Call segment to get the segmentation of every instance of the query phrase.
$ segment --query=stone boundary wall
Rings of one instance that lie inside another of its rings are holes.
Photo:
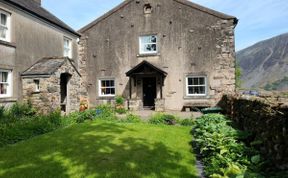
[[[233,95],[224,95],[221,101],[218,105],[223,108],[224,112],[230,116],[238,128],[245,131],[249,131],[253,134],[251,139],[260,140],[262,141],[262,144],[256,146],[260,151],[265,158],[272,164],[271,169],[282,170],[288,170],[288,105],[283,102],[277,102],[277,98],[265,98],[249,96]]]

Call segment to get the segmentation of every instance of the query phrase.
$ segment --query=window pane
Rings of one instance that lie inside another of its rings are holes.
[[[155,51],[156,51],[156,44],[148,44],[144,45],[144,51],[147,52],[151,52],[152,50],[152,52]]]
[[[115,95],[115,88],[111,88],[111,94],[114,95]]]
[[[1,14],[1,20],[0,21],[1,25],[7,26],[7,15],[3,14]]]
[[[188,87],[188,94],[194,94],[194,92],[193,87]]]
[[[1,72],[0,75],[0,82],[7,82],[8,80],[8,72]]]
[[[206,78],[202,77],[200,78],[199,79],[199,84],[201,85],[205,85],[205,79]]]
[[[193,78],[188,78],[188,85],[192,85],[193,84],[192,79]]]
[[[101,87],[106,87],[106,82],[105,81],[101,81]]]
[[[151,36],[150,39],[151,44],[152,43],[156,43],[157,41],[157,37],[155,36]]]
[[[7,28],[0,26],[0,38],[4,38],[5,39],[7,35],[6,36],[7,32]]]
[[[205,87],[199,87],[199,94],[205,94]]]
[[[193,78],[192,86],[193,85],[199,85],[198,78]]]
[[[7,84],[0,84],[0,94],[7,94],[7,90],[8,86]]]
[[[111,87],[114,87],[115,85],[113,80],[111,80]]]

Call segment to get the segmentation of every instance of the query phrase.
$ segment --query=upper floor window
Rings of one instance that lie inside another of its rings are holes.
[[[0,98],[5,97],[10,97],[12,93],[12,79],[11,81],[12,76],[12,72],[8,70],[4,70],[0,69]]]
[[[67,57],[72,58],[72,40],[69,39],[65,37],[64,40],[64,57]]]
[[[6,12],[0,10],[0,40],[7,41],[9,42],[10,40],[10,14]]]
[[[113,79],[103,79],[99,80],[99,96],[115,96],[115,80]]]
[[[147,36],[142,36],[139,38],[139,42],[140,54],[156,54],[158,49],[157,44],[157,36],[155,35],[151,35]]]
[[[204,76],[188,76],[186,79],[186,92],[187,96],[205,96],[207,93],[207,84],[206,77]]]

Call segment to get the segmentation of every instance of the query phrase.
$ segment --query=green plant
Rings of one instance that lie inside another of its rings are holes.
[[[155,114],[149,119],[149,123],[154,124],[159,124],[174,125],[177,123],[177,120],[175,116],[169,114],[161,113],[157,113]]]
[[[249,134],[243,132],[235,129],[230,125],[231,121],[224,116],[219,114],[208,114],[199,118],[195,121],[195,125],[193,131],[195,139],[196,147],[201,155],[203,161],[206,166],[205,173],[209,175],[214,178],[221,178],[243,176],[247,172],[259,171],[259,167],[261,167],[262,163],[261,158],[257,151],[253,147],[248,147],[243,143],[239,141],[240,138],[243,139],[249,135]]]
[[[124,101],[125,101],[124,97],[120,96],[116,96],[115,101],[117,106],[118,105],[124,105]]]
[[[127,113],[126,119],[123,120],[123,122],[134,123],[140,123],[141,121],[141,120],[140,116],[129,113],[128,115]]]
[[[96,114],[95,117],[96,119],[109,120],[114,120],[118,119],[116,117],[114,108],[110,105],[100,105],[96,107],[94,111],[96,111],[95,114]]]
[[[116,107],[115,112],[119,114],[124,114],[128,111],[126,109],[121,107],[122,108],[117,108]]]
[[[180,125],[185,126],[193,126],[195,123],[195,121],[196,120],[187,118],[179,121]]]
[[[8,108],[6,112],[7,112],[7,117],[11,120],[15,120],[23,118],[28,116],[32,116],[36,114],[36,110],[32,105],[30,102],[26,103],[20,103],[18,102],[14,104],[9,108]]]

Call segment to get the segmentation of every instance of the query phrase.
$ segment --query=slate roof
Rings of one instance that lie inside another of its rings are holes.
[[[78,33],[62,21],[45,9],[40,5],[38,4],[33,0],[4,0],[4,2],[6,2],[15,6],[36,16],[46,21],[47,22],[57,26],[77,36],[81,36]]]
[[[179,3],[190,7],[198,10],[209,14],[222,19],[228,19],[226,20],[233,19],[234,21],[235,26],[238,23],[238,19],[236,17],[225,14],[211,9],[197,4],[187,0],[172,0]],[[93,21],[79,30],[78,31],[78,32],[83,33],[91,28],[103,20],[107,18],[119,10],[123,8],[130,3],[136,1],[134,0],[126,0],[111,10],[106,13],[102,16]],[[138,1],[140,0],[136,0]]]
[[[62,65],[68,61],[69,61],[79,75],[80,75],[71,61],[68,57],[47,57],[41,59],[21,74],[21,76],[45,76],[54,74]]]
[[[142,70],[146,67],[147,67],[160,74],[164,76],[167,76],[167,72],[164,71],[154,65],[150,63],[145,60],[143,61],[137,65],[127,72],[126,71],[126,76],[130,76],[129,77],[133,75],[142,74],[140,73],[144,71]]]

